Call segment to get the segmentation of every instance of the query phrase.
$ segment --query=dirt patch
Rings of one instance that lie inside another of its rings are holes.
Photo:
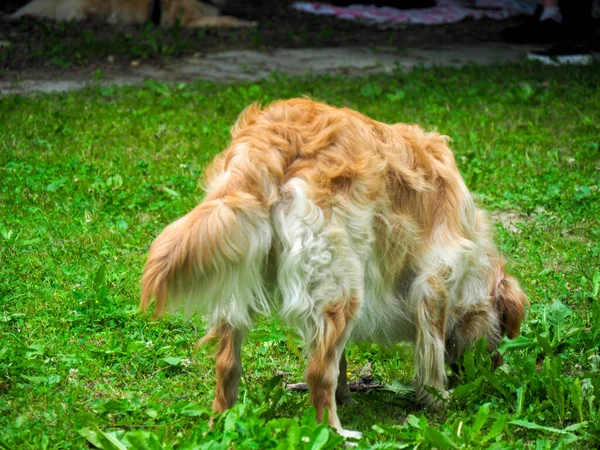
[[[518,225],[525,223],[531,220],[531,218],[519,212],[512,210],[497,210],[489,212],[489,215],[492,220],[497,223],[500,223],[504,228],[513,233],[520,233],[521,231]]]
[[[145,61],[131,65],[111,65],[102,69],[93,66],[67,71],[52,69],[33,69],[0,79],[0,94],[28,94],[34,92],[64,91],[82,88],[88,85],[137,84],[148,79],[165,82],[190,82],[200,79],[222,82],[253,82],[267,77],[273,73],[293,75],[322,74],[353,76],[362,76],[373,73],[392,73],[397,70],[409,71],[416,67],[457,66],[468,64],[481,65],[521,61],[525,55],[525,49],[495,44],[482,44],[475,46],[440,46],[406,50],[401,52],[394,48],[336,47],[297,49],[278,49],[267,52],[254,50],[235,50],[206,55],[179,58],[168,64],[157,64]]]

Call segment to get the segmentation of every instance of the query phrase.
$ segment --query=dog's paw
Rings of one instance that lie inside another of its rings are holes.
[[[348,430],[344,429],[340,429],[339,431],[338,429],[338,434],[345,438],[360,439],[362,438],[362,433],[358,431]]]
[[[348,394],[340,395],[336,393],[336,403],[338,406],[341,405],[352,405],[356,403],[356,402],[351,396],[348,392]]]

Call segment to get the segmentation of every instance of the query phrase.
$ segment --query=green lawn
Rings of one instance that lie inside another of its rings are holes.
[[[369,363],[374,378],[391,386],[387,390],[355,395],[356,404],[341,409],[344,427],[364,432],[361,448],[564,448],[597,448],[600,443],[600,149],[600,68],[552,68],[525,66],[428,70],[359,79],[276,77],[255,85],[192,84],[172,86],[150,82],[142,87],[95,87],[78,93],[0,98],[0,448],[135,448],[238,449],[344,448],[341,438],[327,428],[316,424],[305,394],[284,392],[280,372],[291,382],[301,381],[304,365],[297,338],[274,319],[260,320],[243,350],[245,373],[239,406],[219,419],[209,433],[207,423],[215,380],[210,349],[194,352],[195,341],[205,331],[202,323],[171,316],[158,323],[137,311],[140,276],[149,244],[164,226],[196,205],[203,195],[196,184],[204,166],[227,144],[228,130],[242,108],[250,102],[307,95],[336,105],[347,105],[384,122],[414,122],[451,136],[460,170],[483,206],[505,221],[497,224],[497,242],[533,302],[520,339],[503,345],[507,364],[491,374],[486,355],[476,349],[465,356],[461,378],[444,413],[432,413],[412,405],[406,394],[412,371],[410,347],[349,346],[348,357],[351,380]]]

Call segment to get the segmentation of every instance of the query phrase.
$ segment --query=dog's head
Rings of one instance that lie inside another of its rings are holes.
[[[522,321],[525,315],[525,309],[529,302],[525,294],[516,279],[505,272],[504,261],[500,260],[493,264],[493,272],[490,276],[488,300],[478,305],[474,305],[460,314],[457,322],[447,337],[446,346],[446,359],[452,364],[462,355],[465,349],[471,347],[474,342],[482,338],[486,339],[488,352],[495,352],[503,336],[513,339],[519,335]],[[492,362],[494,368],[502,364],[503,360],[499,353],[495,353]]]

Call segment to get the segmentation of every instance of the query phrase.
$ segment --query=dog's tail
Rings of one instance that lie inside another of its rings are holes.
[[[268,314],[269,300],[265,292],[263,279],[265,263],[271,248],[272,232],[269,209],[277,197],[277,172],[268,152],[251,146],[249,142],[238,142],[225,152],[210,183],[206,199],[188,214],[167,227],[151,245],[142,280],[141,308],[146,308],[155,297],[155,316],[161,316],[167,308],[183,303],[188,313],[198,312],[211,315],[212,324],[223,319],[236,328],[249,327],[252,313]]]

